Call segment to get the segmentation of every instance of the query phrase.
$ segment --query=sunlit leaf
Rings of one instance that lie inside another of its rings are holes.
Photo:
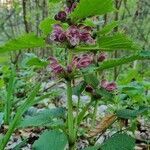
[[[104,0],[106,1],[102,0],[80,0],[79,4],[77,6],[73,12],[71,14],[71,18],[75,21],[79,20],[80,19],[86,18],[87,17],[91,17],[96,15],[100,15],[110,12],[114,10],[113,5],[113,1],[111,0]]]
[[[59,131],[55,130],[51,131],[45,131],[33,145],[33,149],[40,150],[51,150],[49,149],[58,150],[64,150],[68,143],[67,138],[65,134]]]
[[[32,48],[45,47],[45,42],[43,38],[38,37],[32,33],[28,34],[25,34],[15,39],[11,40],[4,44],[5,45],[0,46],[0,53],[8,52],[11,51],[20,50]]]

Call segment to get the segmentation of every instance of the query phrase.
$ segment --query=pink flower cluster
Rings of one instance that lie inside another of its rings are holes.
[[[52,33],[50,37],[50,40],[62,43],[65,42],[69,43],[69,45],[74,46],[76,46],[80,44],[80,43],[89,44],[95,44],[95,40],[93,38],[91,34],[92,34],[91,32],[91,28],[87,26],[79,25],[77,26],[73,25],[68,28],[67,31],[64,31],[61,25],[55,25]]]
[[[112,82],[108,82],[107,80],[102,80],[101,83],[101,87],[107,90],[108,91],[113,91],[117,89],[116,83]]]
[[[57,75],[61,74],[65,73],[63,74],[72,73],[74,70],[79,69],[80,69],[88,67],[93,61],[93,56],[91,55],[86,54],[84,55],[78,56],[78,57],[76,56],[74,57],[71,63],[71,64],[68,65],[66,69],[61,66],[59,62],[58,62],[56,58],[52,57],[49,57],[50,64],[50,68],[51,68],[53,73]]]

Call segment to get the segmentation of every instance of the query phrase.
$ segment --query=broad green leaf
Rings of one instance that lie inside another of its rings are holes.
[[[66,135],[62,132],[55,130],[51,130],[53,131],[45,131],[33,145],[33,149],[38,150],[52,150],[50,149],[57,150],[65,150],[65,147],[66,149],[68,143]]]
[[[104,142],[100,148],[102,150],[133,150],[135,145],[135,140],[131,137],[126,134],[122,134],[118,133],[114,135],[110,138]]]
[[[143,51],[135,55],[132,55],[128,57],[124,57],[116,59],[112,59],[107,61],[104,61],[102,64],[101,62],[100,66],[96,69],[100,71],[111,68],[121,65],[131,62],[136,61],[134,60],[139,60],[150,59],[150,53],[147,52],[147,51]]]
[[[140,115],[149,110],[150,112],[150,106],[149,108],[147,107],[142,107],[137,110],[126,109],[120,110],[117,111],[116,114],[118,117],[126,119],[130,119],[135,118],[139,115]]]
[[[39,26],[39,27],[46,36],[51,33],[54,23],[55,24],[59,22],[53,19],[47,18],[46,17],[43,21],[42,20]]]
[[[73,88],[73,94],[79,96],[80,96],[81,92],[82,93],[86,86],[86,84],[83,80],[83,82],[81,82],[76,86]]]
[[[102,96],[108,100],[112,100],[113,98],[113,94],[112,93],[107,91],[107,90],[100,88],[102,89],[96,89],[95,92],[97,95]]]
[[[88,75],[84,75],[84,79],[86,83],[90,85],[94,88],[95,88],[99,85],[99,81],[95,75],[93,74],[86,74]]]
[[[119,22],[118,21],[115,21],[111,22],[111,23],[106,25],[105,27],[100,30],[98,34],[100,35],[103,34],[107,34],[113,30],[114,28],[118,26]]]
[[[90,146],[84,149],[85,150],[99,150],[100,149],[100,145],[96,145],[94,146]]]
[[[52,120],[55,118],[61,118],[65,116],[65,112],[64,108],[58,108],[54,109],[49,109],[43,110],[39,112],[34,116],[29,116],[22,120],[21,124],[18,126],[21,128],[36,126],[40,126],[40,127],[44,126],[53,125],[59,124],[58,125],[63,123],[62,121],[58,120]]]
[[[26,65],[31,66],[42,67],[46,67],[48,65],[47,61],[41,59],[37,57],[36,57],[29,59],[26,63]]]
[[[32,48],[45,47],[45,42],[43,38],[38,37],[32,33],[28,34],[25,34],[15,39],[13,39],[9,41],[5,44],[1,46],[0,47],[0,53],[2,53],[12,51],[19,50],[28,49]]]
[[[71,17],[73,21],[77,21],[81,19],[88,18],[86,17],[91,17],[97,15],[102,15],[106,13],[110,12],[114,10],[113,5],[113,1],[111,0],[80,0],[79,4],[77,4],[77,6],[73,12],[71,13]]]
[[[100,37],[98,41],[99,45],[99,48],[104,51],[122,50],[139,50],[139,47],[128,37],[124,34],[120,33],[118,33],[114,35],[108,35]]]

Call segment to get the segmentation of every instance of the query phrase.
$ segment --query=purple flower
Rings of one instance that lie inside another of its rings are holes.
[[[79,28],[80,28],[80,41],[85,43],[88,44],[95,44],[95,40],[92,38],[91,33],[92,29],[90,28],[92,27],[86,26],[81,25]]]
[[[97,60],[98,62],[102,62],[106,59],[107,55],[106,53],[100,53],[98,56]]]
[[[76,28],[78,27],[73,25],[71,26],[70,26],[66,33],[66,35],[67,39],[72,46],[75,46],[79,44],[80,42],[80,33],[78,28]]]
[[[106,90],[110,92],[116,90],[117,88],[117,87],[116,83],[112,82],[109,82],[105,80],[102,80],[101,83],[101,87],[105,88]]]
[[[62,66],[60,65],[56,59],[57,58],[51,57],[48,58],[48,59],[50,62],[50,68],[52,69],[52,73],[53,72],[56,74],[60,74],[64,72],[64,70]]]
[[[74,58],[72,63],[75,67],[79,69],[88,67],[93,61],[93,56],[91,55],[85,54],[79,57],[76,57]]]
[[[64,32],[62,27],[60,25],[56,24],[54,27],[53,31],[50,37],[51,40],[53,41],[60,42],[64,42],[66,40],[66,36],[65,32]]]
[[[60,11],[56,16],[55,14],[55,19],[61,21],[65,21],[67,17],[67,15],[65,11]]]

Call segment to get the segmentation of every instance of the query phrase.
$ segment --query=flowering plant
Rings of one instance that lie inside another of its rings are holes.
[[[119,138],[121,142],[127,141],[128,144],[125,149],[133,149],[134,145],[134,139],[120,131],[114,135],[103,144],[95,145],[94,137],[103,134],[116,120],[129,119],[138,115],[146,110],[145,108],[141,108],[138,110],[133,111],[123,110],[114,110],[113,114],[109,114],[102,118],[101,122],[97,124],[97,120],[96,116],[99,103],[103,101],[106,102],[114,102],[113,99],[118,92],[119,88],[116,81],[107,81],[107,75],[104,74],[104,70],[116,67],[135,60],[149,59],[149,55],[147,51],[138,51],[139,47],[129,38],[125,34],[110,32],[119,24],[115,23],[111,24],[102,28],[99,21],[99,16],[110,12],[114,10],[112,0],[66,0],[63,9],[56,14],[52,20],[48,18],[41,23],[40,27],[44,34],[46,41],[41,38],[37,38],[31,34],[14,41],[22,44],[16,46],[18,49],[38,47],[42,45],[43,46],[50,44],[50,48],[54,50],[54,55],[49,57],[45,63],[37,58],[33,59],[45,67],[47,66],[52,74],[55,78],[65,82],[66,87],[66,101],[65,110],[60,107],[59,111],[54,110],[44,112],[42,117],[40,113],[36,117],[42,118],[44,122],[42,125],[54,130],[46,130],[33,145],[34,149],[42,150],[44,145],[45,150],[56,149],[62,150],[67,149],[73,150],[77,149],[77,142],[80,136],[86,137],[91,144],[96,146],[87,148],[88,150],[92,149],[96,150],[100,149],[105,150],[111,149],[112,150],[120,148],[124,143],[117,142]],[[33,105],[39,100],[33,101],[41,86],[37,85],[31,94],[17,112],[6,134],[2,140],[0,138],[0,150],[4,149],[11,135],[15,129],[20,127],[19,122],[23,114],[29,106]],[[117,50],[137,50],[137,53],[128,57],[109,59],[109,53]],[[81,101],[81,96],[83,93],[88,95],[91,99],[84,106],[80,105]],[[55,48],[62,48],[63,61],[59,59],[55,54]],[[85,125],[83,124],[86,119],[90,122],[90,128],[89,125],[87,131],[84,135],[81,130]],[[53,126],[48,124],[46,120],[55,121],[55,117],[61,118],[64,121],[60,123],[56,122]],[[74,106],[72,96],[77,95],[77,105]],[[8,43],[8,51],[10,47]],[[32,125],[32,121],[28,123]],[[3,49],[6,49],[5,45]],[[48,26],[48,28],[44,29]]]

